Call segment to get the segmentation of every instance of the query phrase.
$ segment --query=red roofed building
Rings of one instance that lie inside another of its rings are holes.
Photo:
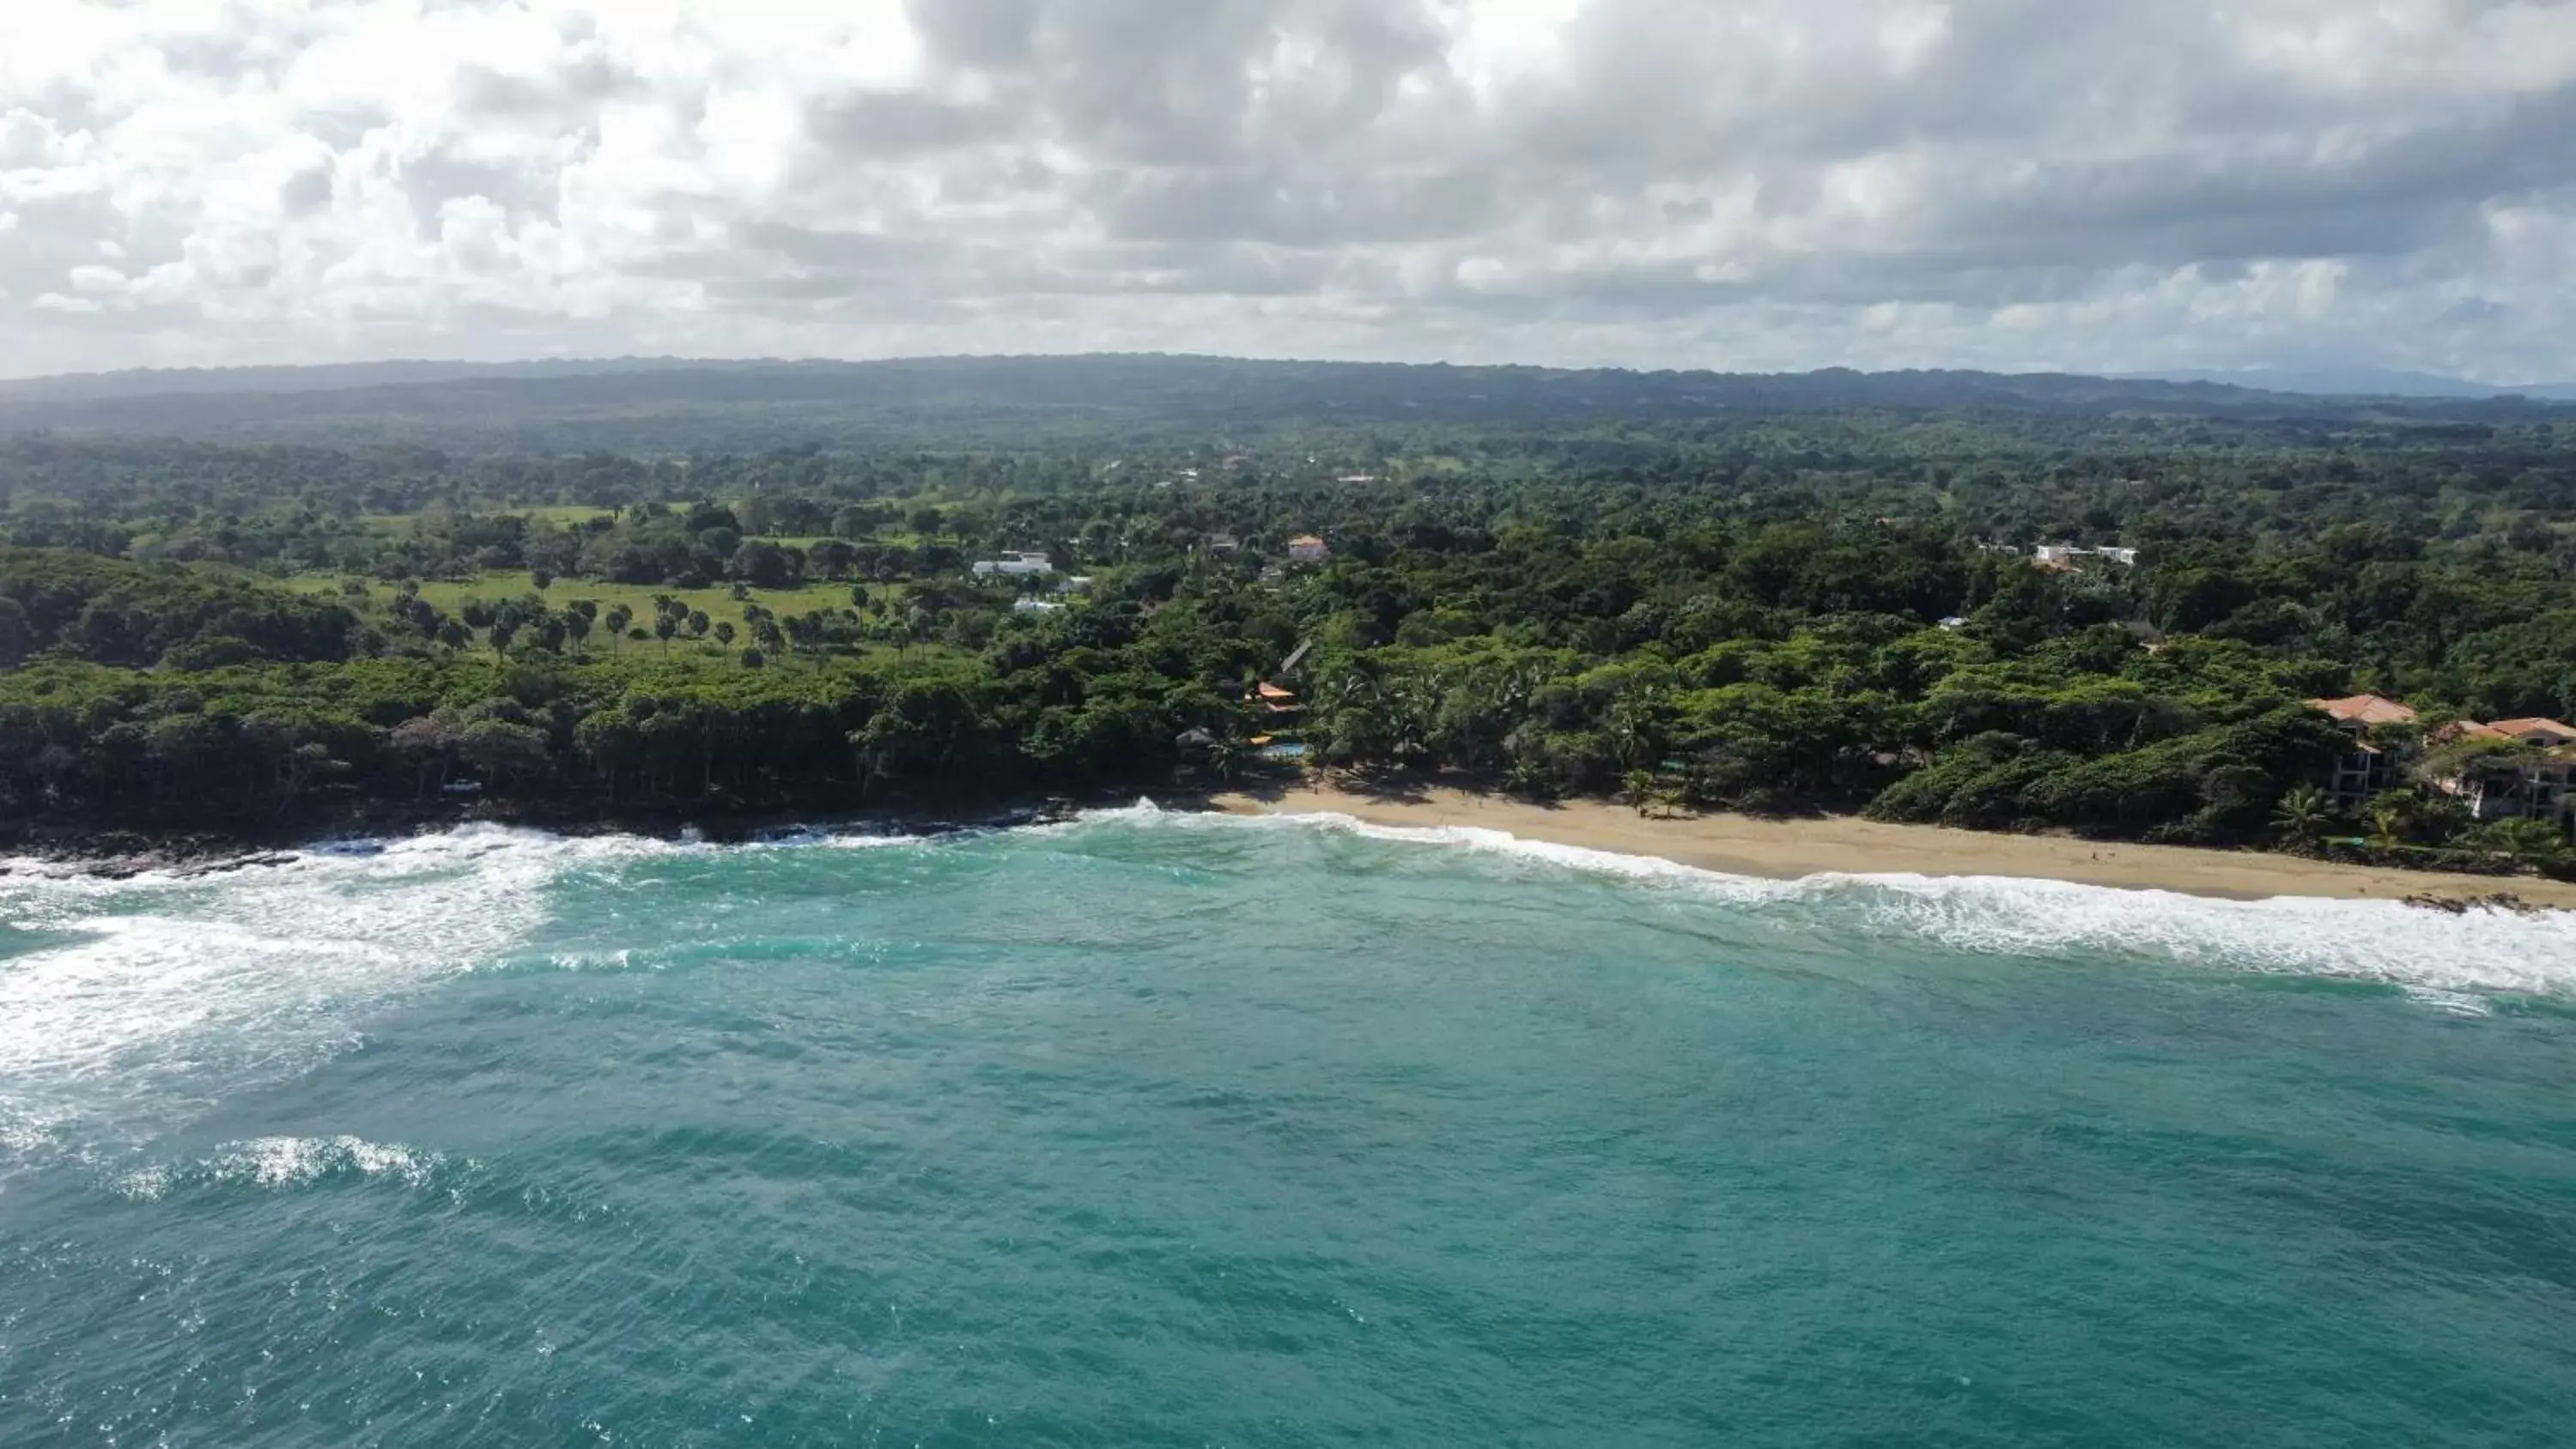
[[[2483,727],[2501,737],[2513,739],[2526,744],[2549,746],[2576,744],[2576,730],[2554,719],[2533,717],[2491,722]]]
[[[2576,729],[2556,719],[2530,717],[2483,723],[2464,721],[2440,726],[2425,743],[2440,751],[2426,782],[2461,801],[2478,821],[2523,817],[2546,820],[2565,828],[2576,826]],[[2339,807],[2351,810],[2399,784],[2411,746],[2374,743],[2369,737],[2373,729],[2419,723],[2418,712],[2402,703],[2373,694],[2310,701],[2308,705],[2333,719],[2353,737],[2352,750],[2336,759],[2329,790]]]
[[[2384,725],[2415,723],[2419,717],[2417,711],[2397,701],[2373,694],[2363,694],[2337,699],[2308,700],[2310,706],[2357,730]]]
[[[2564,830],[2576,825],[2576,730],[2553,719],[2534,717],[2460,726],[2446,733],[2452,741],[2486,742],[2498,748],[2457,758],[2430,782],[2466,805],[2473,817],[2481,821],[2520,817],[2548,821]]]
[[[2336,720],[2354,737],[2353,750],[2337,758],[2327,789],[2340,809],[2353,809],[2396,785],[2400,763],[2388,752],[2369,743],[2365,737],[2370,728],[2416,723],[2419,713],[2403,704],[2371,693],[2343,698],[2311,700],[2308,705]]]

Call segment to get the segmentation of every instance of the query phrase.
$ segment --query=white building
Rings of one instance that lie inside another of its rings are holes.
[[[1053,568],[1046,554],[1031,552],[1004,552],[998,559],[974,561],[971,566],[972,572],[978,577],[1022,577],[1044,575],[1052,572]]]
[[[2083,558],[2098,558],[2124,566],[2135,566],[2138,551],[2134,548],[2116,547],[2089,548],[2062,543],[2037,545],[2032,551],[2033,562],[2044,569],[2073,570]]]
[[[2460,768],[2432,780],[2436,787],[2460,800],[2478,821],[2520,817],[2544,820],[2565,829],[2576,828],[2576,729],[2548,718],[2519,718],[2484,724],[2465,722],[2445,732],[2447,740],[2485,741],[2525,747],[2523,753],[2493,755],[2464,761]]]

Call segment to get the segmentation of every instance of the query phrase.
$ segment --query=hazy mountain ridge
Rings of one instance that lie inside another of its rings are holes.
[[[667,357],[617,357],[485,363],[421,359],[355,363],[133,369],[52,375],[0,381],[0,406],[26,401],[75,402],[218,394],[296,393],[430,385],[463,381],[554,378],[676,370],[725,370],[777,363],[758,360],[716,360]]]
[[[2576,381],[2514,385],[2490,385],[2452,376],[2416,371],[2355,368],[2261,368],[2237,370],[2187,369],[2118,374],[2119,380],[2195,382],[2321,397],[2390,397],[2416,399],[2482,400],[2502,397],[2561,402],[2576,401]]]
[[[0,385],[0,433],[46,429],[292,440],[357,428],[397,437],[515,446],[655,446],[692,428],[846,439],[927,432],[978,421],[1016,431],[1133,422],[1241,427],[1290,422],[1579,424],[1861,409],[1924,410],[1994,409],[2057,414],[2336,418],[2495,422],[2527,417],[2551,404],[2521,398],[2325,398],[2211,382],[1942,370],[1776,374],[1253,360],[1158,354],[954,357],[862,362],[641,358],[483,365],[427,362],[67,376]]]

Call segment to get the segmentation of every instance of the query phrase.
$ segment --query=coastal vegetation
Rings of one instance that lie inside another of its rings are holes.
[[[1640,809],[1860,810],[1885,820],[2558,868],[2565,837],[2545,821],[2475,822],[2427,783],[2345,810],[2318,787],[2353,737],[2305,701],[2371,690],[2414,702],[2426,723],[2576,713],[2576,415],[2544,408],[2227,407],[2116,396],[1971,405],[1654,409],[1615,420],[1349,419],[1311,400],[1238,417],[979,417],[971,444],[813,442],[744,452],[735,414],[699,448],[442,451],[361,429],[338,443],[47,431],[0,439],[0,817],[25,827],[248,830],[462,808],[546,816],[948,800],[1230,775],[1286,742],[1320,766],[1396,778],[1462,777],[1531,796],[1618,796]],[[644,438],[686,432],[687,415],[651,412]],[[1029,557],[1030,572],[976,572],[1004,553]]]

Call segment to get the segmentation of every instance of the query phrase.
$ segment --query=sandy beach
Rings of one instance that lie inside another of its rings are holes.
[[[2112,843],[1878,823],[1852,818],[1773,820],[1726,814],[1648,819],[1625,807],[1595,800],[1537,804],[1440,787],[1398,797],[1319,786],[1302,786],[1286,791],[1221,795],[1212,803],[1232,813],[1339,813],[1380,825],[1411,827],[1468,826],[1566,845],[1666,859],[1699,868],[1772,878],[1796,878],[1825,872],[2042,878],[2119,888],[2175,891],[2232,900],[2296,896],[2352,899],[2481,898],[2508,892],[2533,905],[2576,908],[2576,885],[2529,877],[2486,877],[2372,868],[2307,860],[2287,855]]]

